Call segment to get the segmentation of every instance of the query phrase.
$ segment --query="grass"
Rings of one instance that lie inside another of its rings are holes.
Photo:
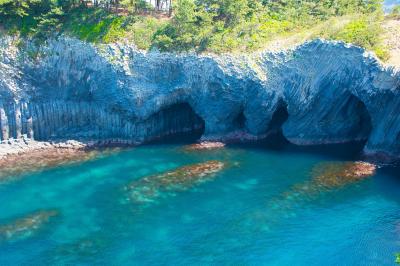
[[[123,26],[126,18],[107,12],[102,9],[77,9],[71,12],[62,27],[61,31],[85,41],[97,43],[108,43],[117,41],[125,35],[125,30]]]
[[[383,46],[381,36],[383,32],[381,24],[384,18],[380,13],[365,15],[356,14],[330,18],[326,20],[299,24],[284,20],[268,19],[260,19],[252,21],[245,21],[232,28],[225,28],[221,25],[216,24],[208,27],[201,28],[194,28],[195,32],[187,32],[179,33],[171,39],[171,34],[160,34],[175,30],[170,19],[139,15],[119,15],[103,9],[87,8],[75,8],[65,15],[57,22],[58,34],[65,34],[76,37],[82,40],[95,43],[110,43],[125,39],[131,41],[140,49],[146,50],[157,48],[163,51],[174,51],[194,49],[198,52],[207,51],[205,52],[221,53],[250,52],[267,48],[272,45],[282,48],[301,43],[307,40],[318,38],[322,38],[330,40],[339,40],[354,44],[374,52],[381,60],[386,61],[389,57],[388,49]],[[23,36],[31,36],[38,35],[38,21],[33,15],[7,22],[5,26],[11,34],[18,32]]]
[[[129,40],[133,42],[139,49],[146,50],[150,49],[153,46],[154,36],[158,30],[166,25],[167,21],[158,19],[153,17],[137,17],[136,20],[127,27],[126,35],[125,37]]]
[[[316,25],[305,28],[296,29],[288,31],[273,37],[269,42],[266,47],[280,46],[279,48],[286,48],[300,44],[308,40],[319,38],[330,40],[342,41],[363,47],[367,50],[375,52],[378,58],[384,61],[388,60],[389,56],[388,48],[383,45],[382,36],[383,31],[382,26],[384,19],[384,17],[379,14],[375,14],[374,16],[361,16],[357,14],[337,17],[332,17],[325,21],[321,22]]]
[[[102,9],[80,9],[72,12],[66,20],[62,28],[62,32],[66,34],[71,35],[85,41],[96,43],[109,43],[116,42],[122,39],[126,39],[132,41],[140,49],[146,50],[150,49],[153,43],[153,35],[166,23],[166,19],[159,19],[149,16],[123,16],[108,12]]]
[[[343,24],[336,23],[337,27],[330,27],[329,29],[325,28],[315,35],[317,37],[322,37],[331,40],[338,40],[357,45],[375,53],[377,57],[384,61],[388,60],[389,56],[388,50],[383,44],[381,35],[383,32],[382,25],[384,18],[381,14],[376,14],[372,16],[354,16],[347,22]]]

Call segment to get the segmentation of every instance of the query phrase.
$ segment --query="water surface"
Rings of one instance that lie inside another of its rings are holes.
[[[379,168],[375,176],[356,182],[350,182],[339,187],[319,189],[314,193],[304,193],[299,187],[312,181],[312,171],[319,164],[329,162],[339,162],[357,159],[357,148],[343,147],[337,149],[297,148],[291,146],[275,147],[258,145],[248,146],[235,146],[213,151],[185,152],[180,144],[143,146],[105,156],[88,162],[60,167],[26,175],[13,181],[0,185],[0,231],[7,224],[22,228],[24,234],[0,238],[0,265],[206,265],[215,264],[242,265],[393,265],[395,260],[394,254],[400,251],[400,181],[396,167]],[[177,168],[217,159],[227,166],[205,182],[194,183],[186,190],[177,189],[148,202],[132,202],[127,194],[126,185],[148,176],[154,176]],[[34,227],[22,218],[37,213],[42,220]]]

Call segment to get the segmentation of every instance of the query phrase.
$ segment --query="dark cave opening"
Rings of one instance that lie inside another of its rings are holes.
[[[205,130],[205,121],[200,116],[196,114],[191,106],[187,103],[178,103],[180,104],[175,104],[161,110],[154,114],[145,122],[147,126],[147,134],[149,142],[175,143],[176,142],[183,143],[194,142],[201,138]]]
[[[283,134],[282,129],[283,124],[285,123],[289,116],[287,109],[287,105],[284,101],[280,101],[277,106],[268,125],[267,132],[267,137],[259,141],[259,142],[263,148],[274,149],[278,149],[278,150],[282,149],[287,146],[289,142]]]
[[[272,116],[271,120],[269,124],[268,129],[272,134],[275,133],[280,133],[281,135],[282,130],[282,126],[288,118],[289,116],[289,114],[287,110],[287,105],[285,102],[281,101],[280,101],[275,111]]]
[[[360,99],[355,96],[351,94],[348,100],[343,109],[344,115],[348,120],[349,127],[348,134],[355,137],[355,141],[366,141],[368,138],[372,129],[372,123],[370,115],[364,103]]]
[[[273,115],[268,127],[268,134],[266,138],[261,141],[264,147],[283,149],[291,149],[300,152],[318,152],[334,155],[347,156],[350,158],[361,155],[363,149],[372,129],[372,124],[370,115],[364,103],[354,95],[351,94],[333,108],[322,116],[315,122],[327,132],[326,134],[338,134],[336,135],[331,135],[331,139],[328,138],[327,144],[319,144],[299,145],[291,144],[283,134],[282,126],[289,117],[287,109],[287,104],[282,101],[278,106]],[[338,131],[331,131],[338,126]],[[328,141],[333,140],[330,144]],[[326,129],[323,128],[326,124]]]
[[[238,115],[235,118],[233,122],[234,128],[237,129],[241,130],[246,128],[246,118],[244,114],[244,110],[240,111]]]
[[[347,141],[328,144],[304,145],[296,145],[289,142],[283,134],[282,126],[289,117],[286,103],[282,101],[276,109],[268,126],[268,134],[266,138],[258,142],[259,147],[274,150],[288,150],[297,153],[327,154],[330,156],[340,158],[347,158],[352,161],[355,158],[361,158],[363,149],[372,129],[372,124],[370,115],[364,103],[358,98],[352,94],[343,101],[333,109],[334,120],[327,124],[340,123],[345,125],[344,129],[339,133],[342,135],[334,136]],[[331,113],[325,119],[332,119]]]

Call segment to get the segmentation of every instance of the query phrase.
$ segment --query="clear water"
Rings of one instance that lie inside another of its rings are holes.
[[[400,180],[397,168],[380,168],[375,176],[361,181],[309,195],[295,189],[310,181],[312,168],[322,162],[356,159],[356,153],[348,147],[332,150],[306,149],[287,146],[279,148],[243,146],[235,146],[215,151],[184,153],[180,144],[144,146],[106,156],[89,162],[61,167],[27,175],[13,182],[0,185],[0,224],[6,224],[20,217],[42,210],[57,210],[59,214],[30,235],[13,241],[7,240],[0,243],[0,265],[226,265],[394,265],[395,253],[400,251]],[[134,180],[189,164],[212,160],[228,161],[229,167],[217,174],[215,179],[169,197],[159,198],[154,203],[145,205],[126,201],[126,192],[123,187]]]

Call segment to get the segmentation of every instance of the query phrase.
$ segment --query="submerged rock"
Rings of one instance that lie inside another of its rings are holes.
[[[62,165],[88,161],[109,153],[118,151],[123,147],[130,146],[133,144],[115,140],[106,140],[94,142],[81,142],[75,141],[53,142],[40,142],[22,139],[24,140],[11,140],[6,143],[0,143],[0,184],[20,179],[23,174],[31,172],[38,171],[51,167],[56,167]]]
[[[30,214],[6,224],[0,226],[0,243],[4,241],[13,241],[27,238],[32,236],[40,230],[43,229],[44,225],[49,222],[51,218],[57,216],[59,213],[55,210],[42,210],[37,212]]]
[[[96,261],[96,257],[100,254],[104,253],[105,249],[110,245],[110,240],[101,236],[103,234],[96,233],[84,238],[78,239],[75,241],[58,245],[53,249],[49,251],[45,255],[49,257],[49,261],[46,261],[47,264],[56,265],[71,265],[82,264],[83,262],[87,263],[92,264]]]
[[[311,182],[311,187],[316,186],[320,186],[328,188],[333,188],[343,186],[363,179],[371,176],[375,174],[376,168],[375,164],[359,161],[357,162],[342,162],[324,163],[315,167],[313,170],[313,179]]]
[[[359,162],[326,162],[316,165],[311,172],[311,179],[307,181],[297,184],[270,201],[266,203],[266,207],[263,211],[259,211],[245,215],[231,225],[235,227],[240,226],[244,223],[251,221],[253,223],[257,224],[257,230],[270,230],[271,227],[282,222],[284,218],[293,219],[297,214],[295,213],[308,205],[306,204],[316,202],[328,193],[333,191],[361,181],[375,174],[376,166],[370,163],[357,161]]]
[[[312,179],[303,183],[298,184],[294,186],[288,191],[285,192],[272,203],[275,209],[278,208],[295,208],[296,206],[305,202],[315,200],[320,196],[335,189],[349,185],[374,175],[376,170],[376,165],[365,162],[358,161],[356,162],[327,162],[316,165],[311,172]]]
[[[188,145],[184,147],[184,150],[189,151],[207,150],[220,149],[225,147],[225,144],[221,142],[211,142],[205,141],[199,143]]]
[[[140,203],[147,202],[152,202],[157,198],[171,195],[179,191],[184,191],[202,183],[209,181],[215,178],[217,173],[221,171],[225,168],[226,164],[219,161],[209,161],[205,162],[181,167],[174,170],[159,174],[146,177],[133,182],[126,186],[125,189],[128,193],[128,196],[131,201]]]
[[[22,174],[29,172],[38,171],[50,167],[54,167],[70,163],[84,161],[92,159],[98,156],[101,152],[94,150],[87,150],[81,147],[67,147],[49,144],[43,146],[42,143],[39,147],[33,148],[29,148],[28,151],[22,151],[19,153],[14,153],[3,157],[0,161],[0,184],[9,182],[20,178]]]

